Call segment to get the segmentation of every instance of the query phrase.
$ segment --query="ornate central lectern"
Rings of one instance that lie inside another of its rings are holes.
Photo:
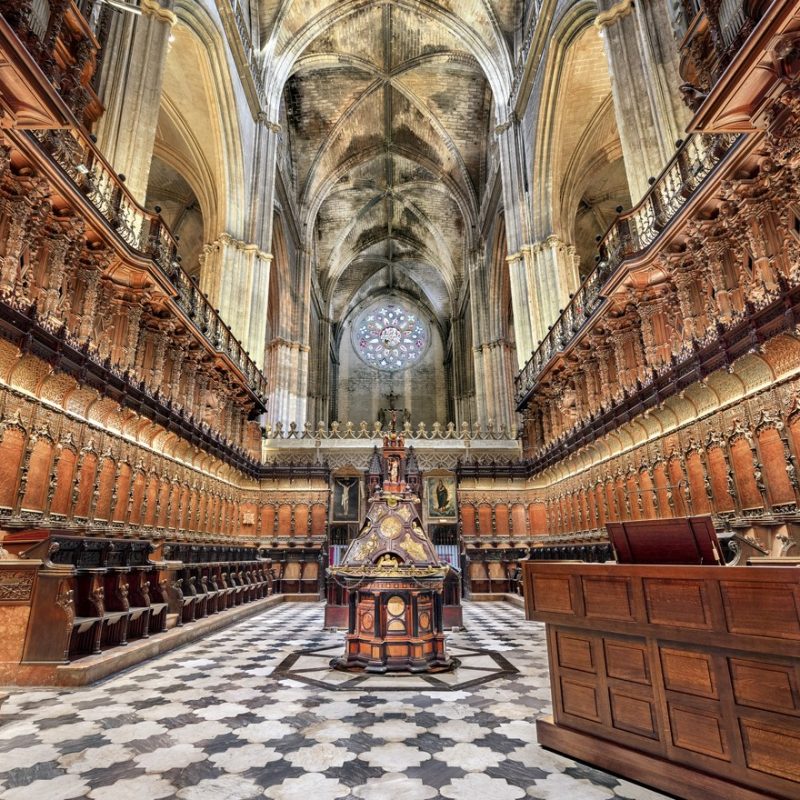
[[[372,672],[427,672],[449,670],[454,664],[446,653],[443,629],[443,584],[449,566],[441,563],[434,547],[425,532],[418,512],[419,498],[408,489],[403,479],[405,458],[402,437],[391,431],[384,444],[386,472],[382,488],[377,487],[369,500],[369,507],[359,535],[350,545],[340,565],[330,569],[330,577],[345,584],[349,590],[349,623],[344,656],[333,660],[332,665],[341,669]]]

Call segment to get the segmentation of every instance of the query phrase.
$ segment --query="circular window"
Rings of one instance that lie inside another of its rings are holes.
[[[427,326],[418,314],[400,302],[392,302],[372,305],[359,315],[353,328],[353,341],[356,351],[362,360],[369,365],[385,371],[395,371],[404,369],[420,361],[426,352],[429,342]]]

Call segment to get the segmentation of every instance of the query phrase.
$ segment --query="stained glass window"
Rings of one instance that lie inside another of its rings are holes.
[[[402,370],[420,361],[428,347],[429,339],[427,326],[417,313],[397,301],[372,305],[358,317],[353,330],[353,340],[356,351],[364,362],[381,370],[392,371]]]

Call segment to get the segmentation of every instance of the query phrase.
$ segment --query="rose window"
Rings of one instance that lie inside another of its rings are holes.
[[[420,316],[400,303],[383,303],[370,307],[360,315],[353,329],[353,338],[355,349],[364,362],[381,370],[394,371],[404,369],[420,361],[425,353],[429,342],[427,328]]]

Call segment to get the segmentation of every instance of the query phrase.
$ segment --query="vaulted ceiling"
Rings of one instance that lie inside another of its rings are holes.
[[[517,0],[287,0],[259,3],[260,39],[269,64],[288,64],[283,99],[293,185],[309,245],[316,250],[319,282],[332,319],[339,319],[365,297],[394,288],[416,296],[444,321],[448,318],[463,277],[466,253],[473,247],[479,207],[486,187],[487,150],[494,125],[492,95],[509,75],[511,45],[522,3]]]

